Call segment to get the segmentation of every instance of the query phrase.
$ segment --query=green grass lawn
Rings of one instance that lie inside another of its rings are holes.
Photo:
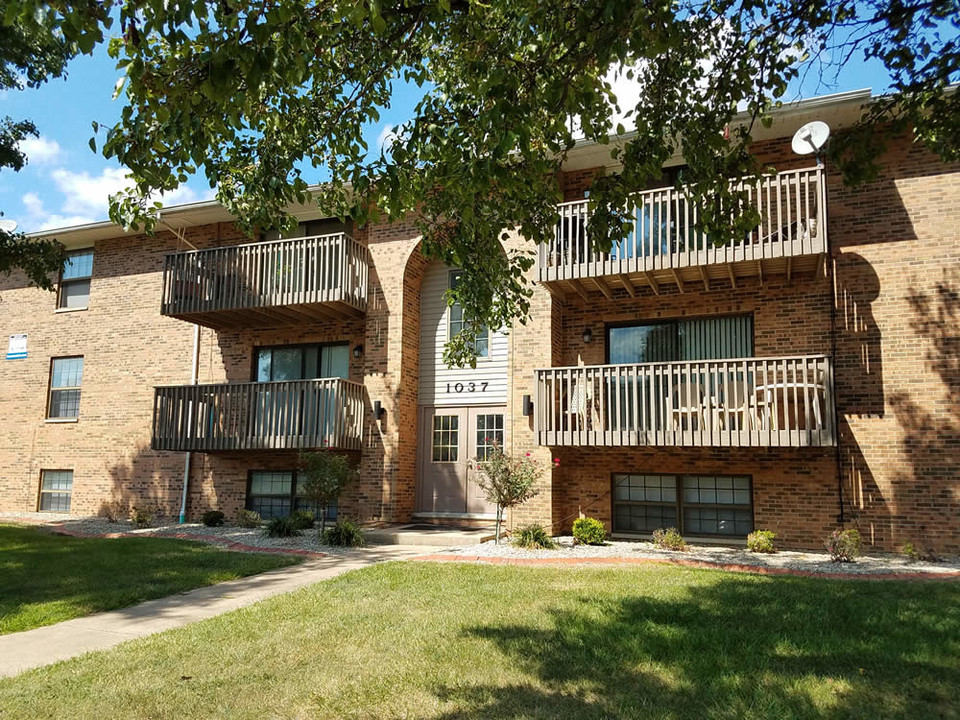
[[[55,536],[37,528],[0,525],[0,635],[47,625],[96,612],[129,606],[143,601],[296,563],[300,559],[288,556],[227,552],[213,546],[180,540],[152,538],[92,539]]]
[[[684,718],[952,718],[960,707],[960,584],[851,582],[758,576],[663,566],[636,568],[542,568],[437,564],[409,562],[378,565],[226,615],[0,682],[2,718],[435,718],[467,720],[477,718],[647,718],[677,720]]]

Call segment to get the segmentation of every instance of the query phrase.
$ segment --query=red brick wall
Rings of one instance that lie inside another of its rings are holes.
[[[740,472],[753,476],[756,524],[776,530],[788,545],[815,547],[836,523],[842,481],[846,515],[876,546],[890,550],[907,541],[948,551],[960,551],[960,346],[960,173],[903,137],[893,144],[878,181],[857,190],[844,187],[833,170],[828,174],[831,257],[822,276],[741,280],[736,289],[717,279],[708,288],[689,282],[684,293],[664,283],[660,297],[642,288],[635,297],[554,300],[541,286],[534,289],[531,322],[512,328],[508,442],[514,452],[528,452],[546,467],[537,499],[515,512],[511,522],[539,521],[563,530],[580,511],[608,520],[611,471]],[[96,244],[90,309],[56,314],[54,295],[26,287],[22,276],[0,277],[0,335],[28,332],[29,358],[0,364],[0,511],[35,509],[41,469],[75,469],[74,513],[95,513],[103,501],[122,496],[133,502],[158,504],[170,515],[178,509],[184,454],[153,452],[149,447],[153,385],[188,383],[194,329],[187,323],[159,316],[162,255],[186,247],[171,235],[107,239]],[[836,392],[840,425],[839,454],[833,449],[552,450],[535,446],[530,419],[521,415],[522,395],[533,393],[533,369],[553,365],[604,362],[604,326],[611,322],[752,312],[757,356],[831,352],[836,341]],[[424,267],[413,222],[373,227],[358,234],[371,251],[369,306],[365,318],[344,323],[320,323],[296,329],[201,333],[200,383],[248,379],[256,345],[340,340],[365,347],[360,360],[351,359],[351,377],[365,383],[367,408],[359,481],[344,500],[344,510],[365,519],[404,520],[413,512],[416,482],[419,291]],[[213,506],[231,513],[244,502],[247,472],[258,467],[290,468],[291,454],[194,455],[190,507],[192,515]],[[44,423],[50,357],[76,354],[85,355],[81,417],[78,423]],[[237,243],[244,239],[229,223],[189,229],[187,239],[199,247]],[[781,170],[811,165],[810,159],[792,156],[784,139],[756,145],[758,154]],[[594,170],[582,170],[561,178],[561,191],[567,201],[581,196]],[[378,399],[387,413],[378,423],[370,412]],[[592,328],[594,342],[583,345],[583,328]],[[507,249],[522,247],[522,239],[511,237]],[[551,468],[553,454],[561,458],[560,470]]]

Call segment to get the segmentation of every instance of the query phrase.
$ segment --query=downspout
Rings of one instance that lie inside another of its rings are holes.
[[[189,477],[191,466],[191,451],[185,453],[181,503],[179,517],[179,524],[184,524],[186,519],[186,512],[189,484]],[[200,325],[194,325],[194,337],[190,384],[197,385],[198,376],[200,337]],[[192,426],[192,416],[193,406],[192,402],[188,407],[187,427]]]
[[[823,225],[826,233],[826,245],[827,261],[830,275],[831,301],[831,353],[833,368],[832,376],[834,405],[833,409],[835,440],[835,457],[837,472],[837,487],[839,507],[837,519],[842,529],[845,523],[845,509],[843,485],[842,455],[840,443],[840,420],[837,386],[837,337],[838,333],[837,316],[838,297],[836,271],[836,260],[833,255],[831,244],[831,235],[827,229],[829,222],[829,214],[827,210],[828,198],[827,169],[825,163],[818,158],[818,164],[823,170],[823,188],[824,216],[828,221]]]

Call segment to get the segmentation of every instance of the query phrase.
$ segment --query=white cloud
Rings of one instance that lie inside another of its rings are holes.
[[[73,226],[108,219],[109,197],[132,184],[126,177],[127,171],[121,168],[105,168],[95,175],[88,172],[76,172],[60,167],[50,173],[55,188],[63,194],[59,209],[51,212],[37,192],[29,192],[22,195],[21,200],[24,209],[23,230],[34,231]],[[158,196],[167,205],[193,202],[213,198],[213,191],[206,190],[200,194],[189,187],[183,186],[163,196]]]
[[[57,187],[65,196],[61,210],[66,213],[87,214],[105,218],[109,207],[109,197],[132,185],[124,168],[104,168],[99,175],[93,176],[86,172],[74,172],[61,167],[52,172],[51,176]],[[192,202],[210,197],[211,193],[199,194],[187,186],[183,186],[161,196],[162,201],[167,205]]]
[[[18,143],[18,149],[27,156],[29,162],[37,164],[48,163],[52,163],[58,160],[62,154],[62,149],[56,140],[53,140],[41,135],[39,138],[27,138]]]
[[[87,215],[76,215],[52,214],[47,211],[43,202],[36,193],[28,192],[21,199],[26,213],[26,217],[23,223],[23,229],[29,232],[86,224],[95,221],[94,217]]]
[[[389,152],[393,144],[399,138],[398,131],[401,126],[394,126],[389,124],[385,124],[378,135],[376,140],[376,144],[378,151],[385,153]]]

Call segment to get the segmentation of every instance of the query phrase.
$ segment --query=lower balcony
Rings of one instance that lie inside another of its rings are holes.
[[[326,448],[345,450],[359,450],[361,445],[363,413],[363,384],[338,378],[308,380],[157,387],[155,391],[152,448],[158,450],[211,452],[246,450],[292,450]]]
[[[535,426],[538,443],[545,446],[678,446],[784,447],[833,446],[836,441],[835,436],[832,362],[828,356],[799,356],[791,357],[758,358],[550,368],[536,371]]]

